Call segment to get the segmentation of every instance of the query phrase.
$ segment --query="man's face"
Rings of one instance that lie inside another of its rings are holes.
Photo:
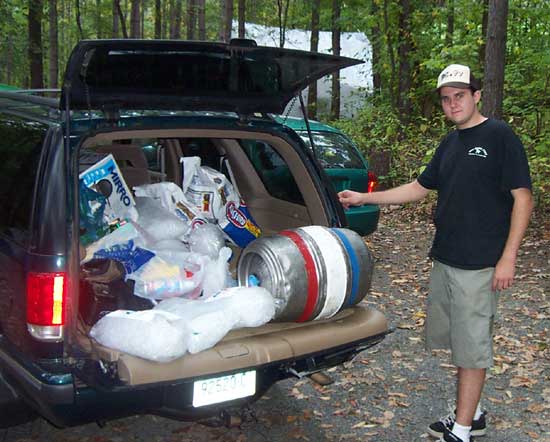
[[[479,91],[472,92],[470,89],[464,89],[446,86],[445,86],[440,89],[440,99],[442,107],[446,117],[455,124],[460,129],[464,129],[476,124],[475,119],[474,119],[479,113],[477,107],[481,95]]]

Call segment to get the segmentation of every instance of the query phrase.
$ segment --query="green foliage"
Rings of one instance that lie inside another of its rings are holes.
[[[388,104],[372,104],[367,106],[353,119],[330,122],[349,135],[357,144],[363,153],[368,157],[373,153],[385,151],[390,153],[390,170],[388,175],[378,177],[386,186],[393,186],[403,184],[412,180],[417,176],[430,159],[441,139],[448,129],[446,124],[442,117],[438,116],[429,121],[424,118],[418,118],[414,123],[407,126],[402,125],[398,116]]]
[[[389,185],[404,183],[417,175],[449,127],[442,117],[434,90],[436,77],[443,67],[451,63],[469,64],[477,75],[483,76],[483,46],[485,42],[482,26],[484,1],[458,0],[441,2],[410,0],[411,10],[410,21],[412,50],[407,56],[412,68],[412,83],[408,93],[412,106],[412,114],[407,116],[410,123],[405,126],[400,122],[406,119],[396,111],[400,63],[398,50],[399,46],[401,3],[397,0],[342,0],[340,26],[343,31],[364,32],[379,50],[378,59],[373,68],[381,80],[381,89],[374,92],[362,91],[366,97],[364,107],[353,120],[344,120],[333,123],[352,136],[367,155],[376,152],[389,152],[391,161],[389,174],[381,178]],[[550,2],[546,0],[509,0],[503,112],[505,118],[523,140],[530,160],[536,199],[542,213],[550,212],[550,72]],[[58,0],[59,54],[60,77],[73,46],[82,38],[110,38],[112,34],[112,0]],[[0,8],[0,81],[22,87],[28,86],[29,70],[27,28],[28,0],[1,0]],[[246,21],[276,27],[280,24],[276,3],[272,0],[247,0],[246,5]],[[283,4],[288,1],[287,29],[309,29],[311,20],[311,0],[281,0]],[[206,0],[206,32],[208,40],[217,40],[221,21],[220,0]],[[43,26],[44,76],[48,75],[49,57],[48,12],[49,2],[44,1]],[[154,38],[154,1],[144,1],[144,38]],[[320,0],[320,30],[330,31],[332,24],[332,0]],[[170,17],[169,0],[162,0],[164,30]],[[130,26],[130,1],[125,1],[120,3],[126,18],[126,28]],[[80,5],[82,36],[76,24],[76,2]],[[448,31],[450,16],[455,20],[452,35]],[[185,36],[185,1],[181,34]],[[237,16],[236,0],[234,6],[234,20]]]

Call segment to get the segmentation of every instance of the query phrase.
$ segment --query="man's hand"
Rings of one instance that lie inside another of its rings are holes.
[[[388,190],[369,193],[364,193],[348,190],[344,190],[338,193],[339,201],[346,210],[351,206],[358,206],[368,204],[404,204],[402,203],[417,201],[423,198],[428,194],[429,190],[418,183],[419,182],[415,180],[411,182]]]
[[[511,286],[514,278],[516,257],[522,239],[526,230],[533,207],[532,197],[530,189],[524,188],[511,189],[511,193],[514,200],[511,217],[511,226],[503,253],[496,265],[492,283],[493,290],[500,290],[505,289]]]
[[[347,189],[338,193],[339,200],[343,207],[347,209],[351,206],[358,206],[364,204],[362,198],[362,193],[354,191],[348,190]]]
[[[512,286],[514,278],[515,270],[515,260],[510,258],[503,257],[497,262],[494,273],[492,283],[492,291],[498,290],[498,291],[506,289]]]

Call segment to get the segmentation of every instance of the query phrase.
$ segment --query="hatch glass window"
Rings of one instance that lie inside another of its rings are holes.
[[[138,89],[147,94],[155,94],[163,91],[181,95],[201,95],[205,96],[222,94],[275,95],[282,89],[280,68],[275,61],[265,58],[257,59],[223,53],[205,53],[198,51],[173,50],[164,52],[150,51],[145,49],[109,50],[96,50],[85,73],[84,81],[89,87],[110,89],[119,91]]]
[[[302,205],[305,205],[303,197],[293,176],[287,164],[281,155],[269,144],[265,142],[256,140],[241,140],[240,143],[257,172],[262,182],[267,190],[273,197],[286,201]]]
[[[312,134],[316,150],[316,155],[321,164],[325,168],[365,169],[365,166],[355,147],[349,139],[341,134],[330,132],[314,132]],[[305,130],[298,133],[307,146],[311,148],[310,138]]]

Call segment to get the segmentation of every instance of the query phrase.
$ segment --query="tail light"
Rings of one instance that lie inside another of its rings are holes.
[[[65,321],[65,310],[66,278],[65,273],[56,272],[46,273],[29,272],[27,276],[27,321],[28,329],[32,336],[40,340],[60,340],[62,337],[63,326]]]
[[[373,172],[369,171],[368,174],[368,180],[367,193],[370,193],[375,191],[378,185],[378,179],[376,175]]]

